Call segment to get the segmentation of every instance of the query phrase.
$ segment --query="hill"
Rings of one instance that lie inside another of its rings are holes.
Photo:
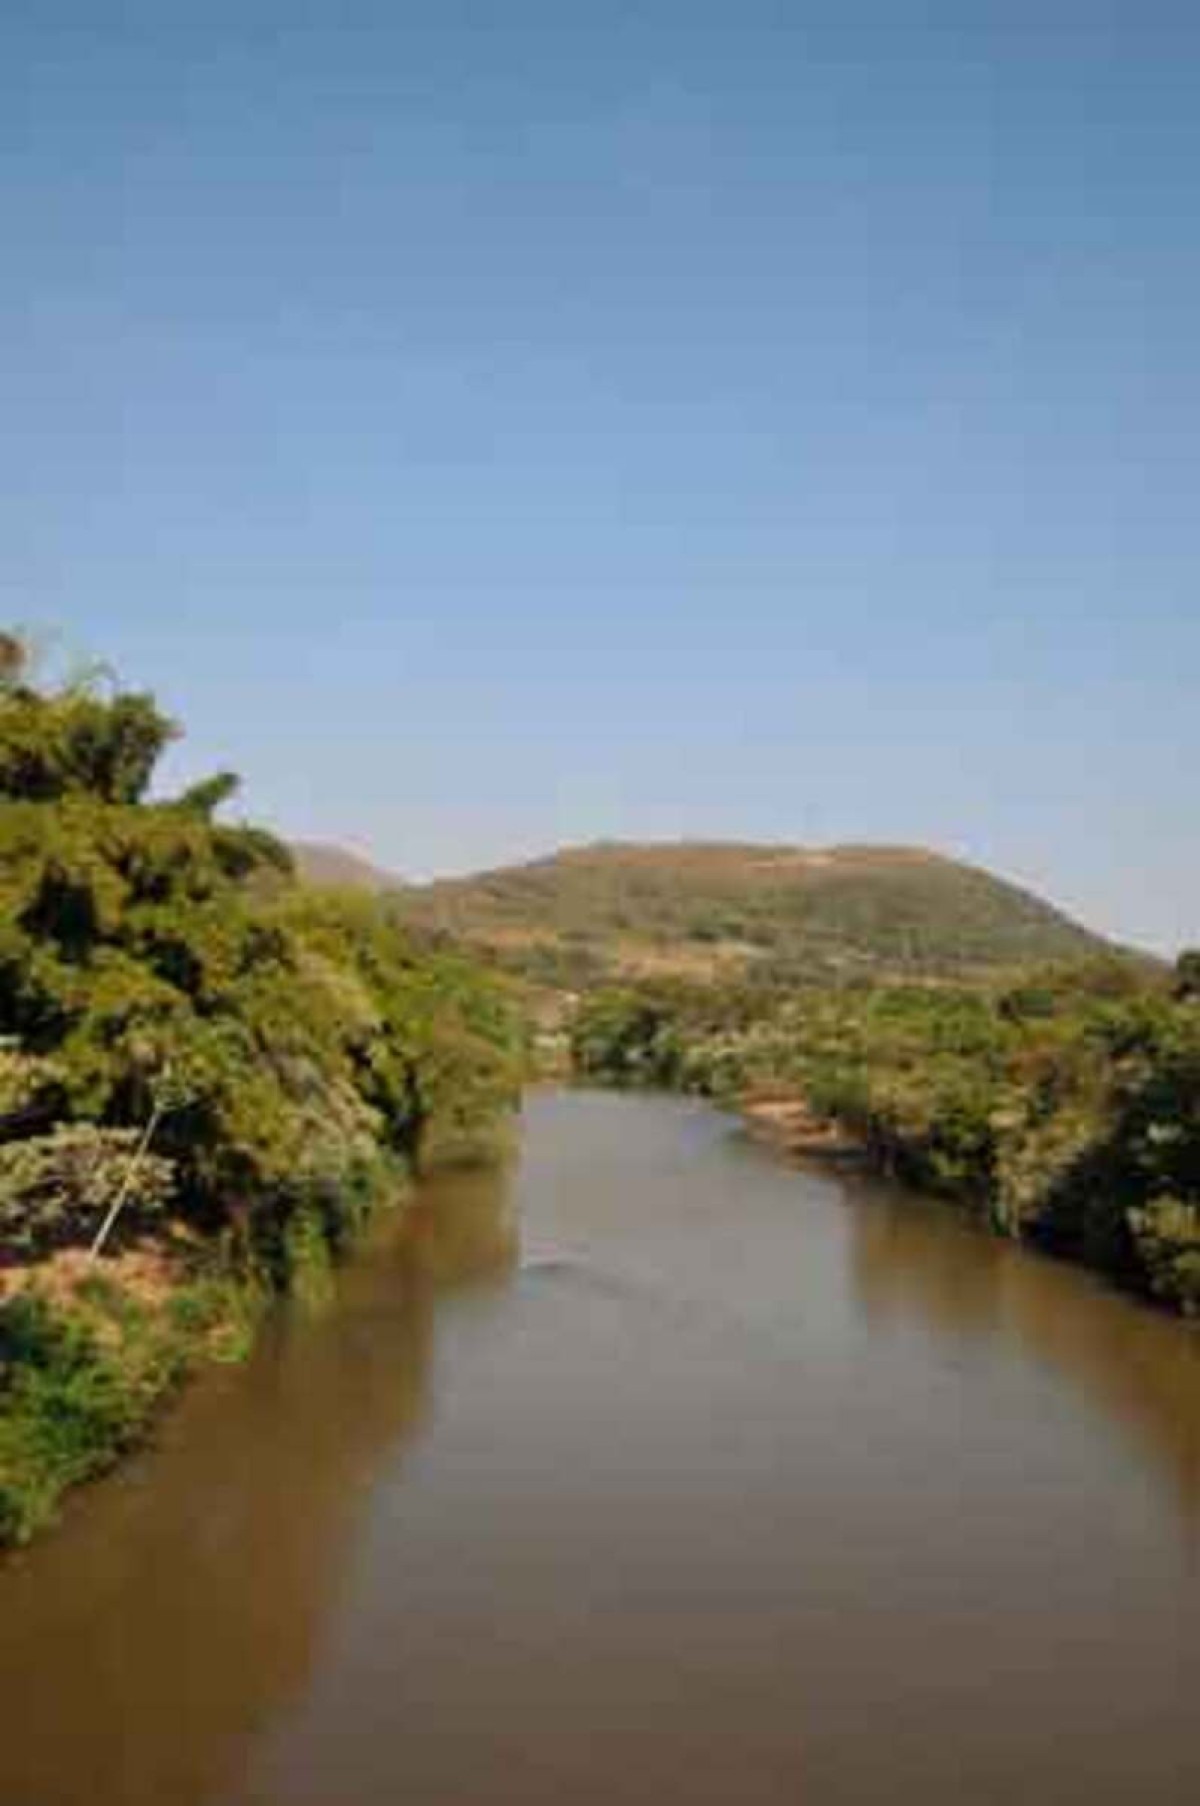
[[[405,880],[376,866],[361,856],[336,846],[314,842],[296,841],[289,844],[295,861],[297,874],[303,883],[324,888],[355,889],[373,892],[389,891],[402,887]]]
[[[412,923],[462,939],[535,976],[576,983],[607,974],[668,972],[701,977],[765,962],[823,977],[917,973],[946,976],[1092,957],[1113,949],[1046,901],[981,869],[918,848],[852,845],[813,849],[793,846],[687,842],[651,844],[602,843],[564,850],[535,862],[405,889],[398,907]]]

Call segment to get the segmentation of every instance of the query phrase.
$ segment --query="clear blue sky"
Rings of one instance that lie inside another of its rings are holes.
[[[596,836],[927,842],[1031,882],[1096,925],[1165,949],[1200,938],[1200,213],[1200,9],[1145,0],[882,0],[878,6],[778,0],[422,0],[422,4],[8,0],[0,27],[0,574],[3,615],[47,629],[158,692],[189,729],[174,775],[231,764],[246,776],[246,808],[289,831],[354,844],[409,874],[473,867]]]

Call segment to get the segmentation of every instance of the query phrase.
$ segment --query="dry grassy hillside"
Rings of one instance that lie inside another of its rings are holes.
[[[397,903],[408,920],[485,948],[534,975],[580,981],[612,971],[676,971],[698,977],[754,962],[802,966],[815,975],[898,973],[953,974],[1087,957],[1107,945],[1033,894],[970,865],[915,848],[847,845],[821,849],[733,843],[629,844],[599,842],[522,865],[407,889]]]

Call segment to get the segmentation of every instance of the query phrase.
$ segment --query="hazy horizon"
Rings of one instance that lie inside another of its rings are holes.
[[[290,835],[346,846],[407,877],[479,870],[598,839],[916,844],[987,867],[1115,938],[1169,953],[1200,940],[1198,458],[1200,23],[1176,8],[981,5],[968,9],[656,3],[377,6],[123,7],[115,16],[17,3],[0,26],[7,278],[0,291],[7,432],[0,444],[1,609],[156,692],[187,729],[169,775],[239,769],[246,812]]]

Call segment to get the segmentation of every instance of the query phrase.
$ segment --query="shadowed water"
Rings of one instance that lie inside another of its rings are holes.
[[[363,1806],[488,1802],[840,1802],[1184,1805],[1200,1798],[1200,1538],[1200,1346],[1195,1335],[1061,1268],[975,1235],[940,1208],[844,1177],[788,1170],[712,1111],[672,1100],[564,1094],[533,1099],[518,1172],[439,1180],[403,1231],[386,1231],[341,1278],[337,1302],[318,1317],[281,1316],[248,1366],[204,1377],[165,1424],[157,1447],[73,1501],[62,1529],[0,1570],[0,1799],[15,1806]]]

